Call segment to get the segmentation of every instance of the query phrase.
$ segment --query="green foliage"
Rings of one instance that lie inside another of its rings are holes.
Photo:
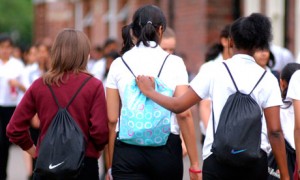
[[[33,23],[33,5],[32,0],[0,0],[0,33],[4,32],[9,33],[13,36],[12,37],[17,44],[27,44],[31,43],[32,39],[32,35],[33,29],[32,31]]]

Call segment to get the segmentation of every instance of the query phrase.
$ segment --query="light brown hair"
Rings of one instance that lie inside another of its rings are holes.
[[[51,56],[51,66],[48,72],[43,76],[43,80],[45,84],[49,84],[50,85],[54,83],[59,86],[60,83],[64,83],[63,78],[65,73],[77,73],[82,72],[87,73],[86,68],[90,52],[90,44],[89,40],[86,35],[82,32],[77,30],[71,29],[63,29],[57,36],[51,49],[50,58]]]

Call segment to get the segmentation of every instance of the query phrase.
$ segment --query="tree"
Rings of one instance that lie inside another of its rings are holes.
[[[19,45],[29,44],[32,42],[33,12],[33,5],[32,0],[0,0],[0,33],[9,33],[12,37],[15,43]]]

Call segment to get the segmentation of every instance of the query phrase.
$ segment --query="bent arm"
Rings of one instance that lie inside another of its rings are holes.
[[[108,169],[111,168],[112,164],[113,154],[114,150],[114,146],[116,135],[116,125],[118,121],[120,110],[120,99],[118,90],[116,89],[107,88],[106,92],[107,98],[107,107],[108,119],[109,133],[108,152],[108,161],[109,159],[108,165]]]
[[[155,91],[154,86],[153,88],[154,82],[153,78],[151,78],[144,76],[139,76],[136,81],[137,81],[138,86],[145,96],[146,96],[151,99],[155,102],[175,113],[179,113],[183,112],[201,100],[201,99],[192,88],[189,88],[185,91],[186,92],[178,97],[171,97],[163,95]]]
[[[280,109],[279,106],[272,106],[274,107],[269,107],[265,109],[264,108],[264,113],[266,121],[268,131],[268,135],[269,139],[272,149],[274,155],[278,166],[280,171],[280,175],[281,179],[289,179],[287,164],[286,152],[284,139],[283,132],[281,128],[279,112]]]

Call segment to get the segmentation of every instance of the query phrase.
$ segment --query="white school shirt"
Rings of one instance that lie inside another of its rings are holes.
[[[291,78],[288,86],[287,99],[288,100],[292,101],[293,99],[296,100],[300,100],[300,70],[297,70],[292,76]],[[292,122],[288,124],[289,131],[292,131],[293,134],[294,125],[294,118],[293,116],[293,120],[290,121]],[[292,145],[294,145],[293,148],[295,148],[295,144],[293,143],[294,144],[289,143]],[[294,116],[294,112],[293,115]],[[290,118],[292,118],[291,116]],[[291,127],[292,125],[293,127]],[[291,135],[293,135],[292,133]],[[294,136],[293,137],[294,139]]]
[[[102,59],[97,60],[94,64],[91,70],[91,74],[93,74],[95,78],[99,79],[99,80],[103,81],[105,72],[106,64],[106,59],[104,58],[100,58]]]
[[[295,149],[294,133],[293,129],[294,131],[294,109],[292,104],[288,107],[286,107],[284,104],[283,106],[280,110],[280,115],[281,125],[286,141],[290,144],[293,149]],[[284,107],[285,107],[287,108],[283,108]]]
[[[214,59],[207,62],[206,62],[200,66],[199,71],[200,74],[200,70],[202,74],[206,74],[206,76],[211,76],[207,74],[211,74],[216,73],[214,70],[214,64],[216,63],[223,62],[224,60],[222,54],[223,53],[219,53],[217,57]],[[204,126],[204,122],[203,124],[202,118],[199,123],[201,133],[204,135],[206,135],[206,130]]]
[[[11,89],[9,84],[9,80],[14,79],[19,79],[22,72],[24,68],[24,65],[22,61],[13,57],[9,57],[11,58],[5,63],[4,64],[2,60],[0,60],[0,106],[7,107],[14,107],[17,105],[18,101],[18,97],[14,98],[11,94]]]
[[[300,70],[297,70],[292,76],[289,83],[288,87],[287,98],[288,99],[293,100],[291,99],[300,100]]]
[[[36,63],[26,65],[21,74],[19,80],[20,78],[20,83],[24,86],[26,90],[30,87],[33,82],[41,76],[43,72],[39,69],[39,67],[38,63],[34,62]],[[18,103],[20,102],[23,97],[25,93],[20,90],[19,91]]]
[[[205,74],[199,73],[190,84],[193,89],[202,99],[211,98],[213,103],[215,122],[215,128],[216,130],[219,122],[220,114],[229,96],[237,91],[236,90],[230,77],[223,63],[216,63],[214,73],[208,76]],[[226,61],[239,90],[242,93],[249,94],[264,72],[265,70],[256,63],[253,57],[246,55],[238,54],[227,60]],[[264,77],[252,93],[251,96],[259,105],[263,109],[268,107],[277,106],[282,104],[280,91],[277,80],[270,72],[267,72]],[[213,129],[212,116],[211,114],[206,133],[206,137],[203,148],[203,159],[206,159],[211,153],[211,147],[214,140]],[[267,146],[266,133],[262,131],[261,136],[261,148],[266,152],[268,152]]]
[[[281,71],[284,67],[286,65],[289,63],[291,63],[295,62],[295,59],[291,51],[286,48],[272,44],[270,48],[272,53],[273,53],[275,60],[275,64],[273,68],[272,69],[277,71],[281,72]]]
[[[142,43],[138,46],[134,47],[123,55],[123,58],[128,65],[137,77],[139,75],[144,75],[156,77],[158,74],[162,64],[168,53],[163,50],[159,45],[155,47],[155,42],[150,42],[151,47],[145,47]],[[174,55],[170,55],[166,61],[160,75],[160,79],[170,88],[175,91],[176,86],[183,85],[188,85],[188,75],[183,60],[179,57]],[[124,92],[126,85],[134,79],[134,77],[119,57],[115,60],[113,62],[110,68],[107,78],[106,87],[114,89],[118,89],[122,102],[124,98]],[[176,118],[176,114],[172,113],[171,118],[171,133],[175,134],[179,134],[179,127]],[[118,131],[118,124],[116,127],[116,131]]]

